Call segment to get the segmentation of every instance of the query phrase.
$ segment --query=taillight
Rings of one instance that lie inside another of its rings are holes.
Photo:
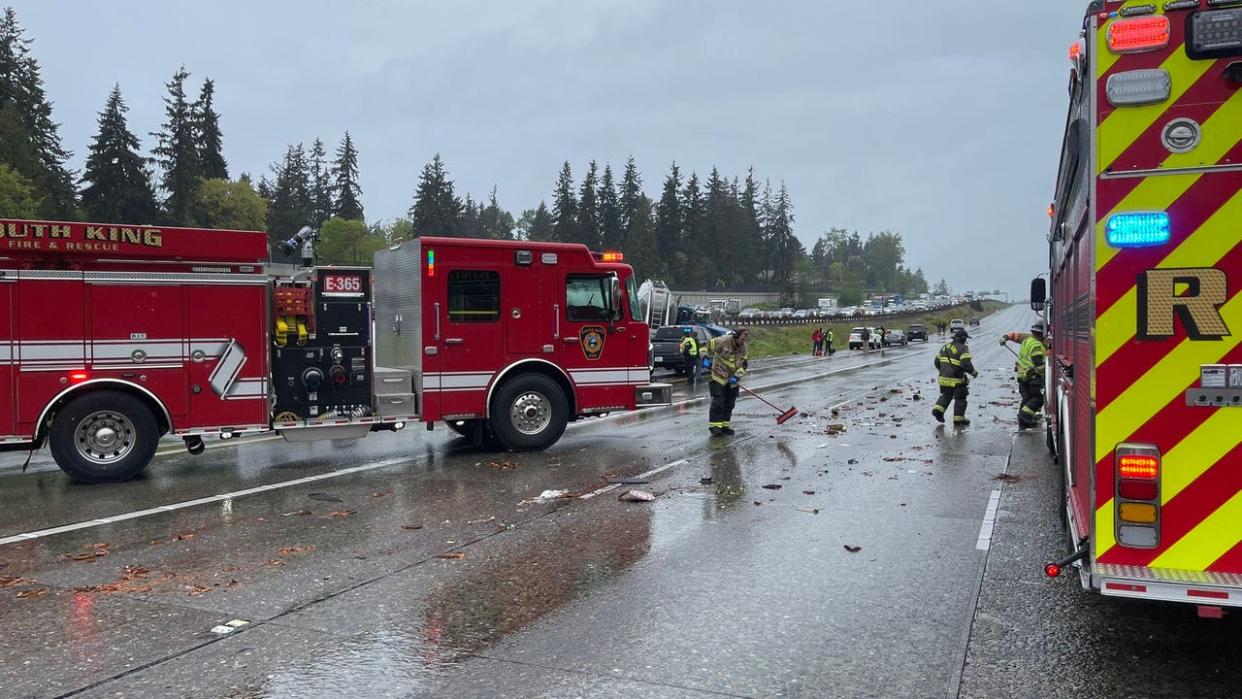
[[[1161,454],[1154,445],[1123,443],[1115,448],[1115,504],[1116,538],[1120,545],[1135,548],[1155,548],[1159,542]]]
[[[1109,26],[1107,32],[1107,41],[1109,49],[1112,53],[1118,54],[1144,52],[1162,49],[1168,45],[1171,33],[1169,17],[1162,15],[1135,18],[1114,20]]]

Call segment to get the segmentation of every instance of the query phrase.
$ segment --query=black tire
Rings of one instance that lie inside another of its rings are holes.
[[[498,389],[492,400],[490,425],[492,432],[500,443],[509,449],[526,451],[546,449],[560,439],[566,428],[568,421],[568,401],[557,381],[540,374],[522,374],[509,380]],[[525,419],[524,428],[519,421]]]
[[[50,450],[59,467],[76,480],[90,484],[113,483],[128,480],[140,473],[151,461],[155,453],[160,435],[159,424],[151,410],[141,401],[131,395],[116,391],[97,391],[73,399],[57,413],[50,430]]]

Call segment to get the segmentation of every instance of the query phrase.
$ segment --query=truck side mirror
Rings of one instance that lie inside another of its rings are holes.
[[[1042,312],[1045,307],[1047,299],[1046,280],[1040,276],[1032,280],[1030,287],[1030,304],[1032,309],[1038,312]]]
[[[621,282],[618,276],[614,275],[610,277],[610,320],[614,322],[622,318],[622,287]]]

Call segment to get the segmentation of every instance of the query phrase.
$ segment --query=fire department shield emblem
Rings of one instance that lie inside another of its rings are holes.
[[[589,360],[599,360],[605,343],[605,328],[598,326],[585,326],[580,331],[580,344],[585,356]]]

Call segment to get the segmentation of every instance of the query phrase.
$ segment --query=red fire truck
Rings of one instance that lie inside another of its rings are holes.
[[[373,279],[370,268],[271,265],[267,235],[258,232],[33,221],[0,220],[0,450],[31,450],[47,442],[60,468],[84,482],[118,481],[132,477],[150,463],[161,435],[181,437],[192,454],[203,451],[203,436],[233,437],[275,429],[290,441],[360,437],[371,431],[400,429],[408,421],[448,421],[458,431],[520,450],[545,448],[559,439],[569,419],[669,402],[668,385],[646,385],[646,327],[635,319],[633,270],[608,255],[594,255],[582,246],[426,238],[378,255],[384,273]]]
[[[1047,568],[1050,576],[1075,563],[1084,587],[1108,595],[1195,603],[1206,614],[1218,614],[1221,607],[1242,605],[1242,266],[1242,6],[1221,0],[1097,1],[1089,6],[1079,40],[1071,46],[1071,97],[1050,232],[1051,290],[1050,442],[1057,454],[1065,486],[1064,506],[1074,555]],[[1047,287],[1036,279],[1031,300],[1042,303]]]

